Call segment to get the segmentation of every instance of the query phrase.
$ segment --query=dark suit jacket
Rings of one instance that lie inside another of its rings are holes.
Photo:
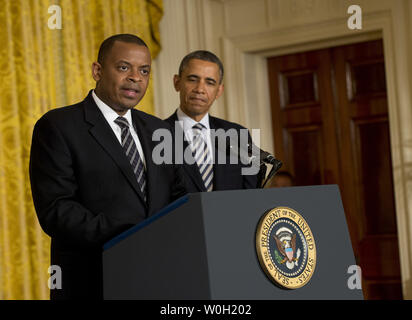
[[[155,165],[152,160],[152,151],[156,144],[152,140],[152,132],[158,128],[170,129],[168,125],[162,120],[137,110],[132,110],[132,118],[142,146],[146,162],[147,174],[147,205],[144,201],[135,176],[119,141],[94,101],[90,92],[84,101],[74,105],[49,111],[37,122],[34,128],[30,159],[30,174],[33,200],[40,224],[45,232],[52,238],[51,251],[51,264],[60,266],[62,271],[62,290],[51,290],[51,299],[87,298],[102,299],[102,245],[113,237],[143,220],[185,193],[183,185],[181,168],[173,165]]]
[[[230,164],[230,150],[228,149],[223,151],[226,157],[225,164],[218,164],[215,156],[215,163],[213,167],[213,191],[243,189],[257,188],[258,180],[257,175],[241,175],[241,169],[246,167],[239,159],[238,164]],[[184,165],[186,188],[188,192],[206,192],[206,190],[197,165],[196,163],[190,164],[185,163]],[[222,129],[224,130],[235,129],[238,133],[240,129],[245,129],[244,127],[238,124],[214,117],[209,115],[209,121],[210,129]],[[176,112],[165,120],[173,129],[175,126],[175,121],[178,121],[177,114]],[[222,155],[222,150],[218,150],[218,145],[216,142],[214,151],[216,156],[217,154]],[[188,142],[184,140],[184,150],[188,146]],[[227,143],[226,147],[230,147],[230,143]],[[249,141],[251,141],[250,134],[249,136]]]

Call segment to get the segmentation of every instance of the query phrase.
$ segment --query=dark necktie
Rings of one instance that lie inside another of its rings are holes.
[[[146,201],[146,175],[144,166],[141,158],[138,151],[135,143],[132,137],[127,119],[123,117],[119,117],[114,121],[121,129],[121,142],[122,146],[131,165],[139,186],[144,196],[144,200]]]
[[[211,156],[207,146],[206,142],[203,137],[201,132],[203,128],[203,124],[198,123],[192,127],[193,131],[193,138],[192,147],[193,155],[197,164],[199,168],[200,174],[204,183],[205,187],[207,191],[213,191],[213,165],[211,160]]]

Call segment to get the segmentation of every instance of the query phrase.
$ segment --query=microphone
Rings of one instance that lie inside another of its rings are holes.
[[[240,158],[242,163],[251,165],[255,165],[259,166],[261,164],[266,163],[272,165],[275,172],[277,172],[283,164],[280,160],[276,159],[273,155],[268,152],[263,150],[258,147],[253,143],[247,143],[247,147],[241,144],[236,146],[229,143],[225,145],[229,147],[228,149],[229,153],[234,155]],[[220,149],[220,144],[218,144],[218,151],[225,152],[227,151],[221,148]],[[259,164],[257,162],[257,154],[260,158]]]
[[[267,183],[276,174],[283,164],[282,162],[269,153],[263,150],[260,150],[261,162],[261,164],[266,163],[271,164],[272,168],[261,187],[263,189]]]
[[[267,183],[277,172],[283,164],[280,160],[276,159],[272,154],[259,148],[253,144],[248,144],[248,151],[249,155],[253,154],[252,150],[256,151],[259,150],[260,160],[260,165],[259,163],[260,169],[258,175],[258,187],[263,189]],[[272,167],[268,175],[265,180],[266,170],[266,164],[271,164]],[[256,157],[257,156],[253,155],[249,158],[253,161],[251,162],[256,162]]]
[[[267,152],[263,150],[262,149],[260,153],[261,157],[261,161],[264,161],[262,162],[267,163],[273,165],[273,168],[276,173],[279,169],[280,169],[283,164],[280,160],[276,159],[274,156]]]
[[[260,162],[270,164],[276,167],[276,171],[282,166],[282,162],[274,157],[273,155],[268,152],[261,149],[255,146],[254,147],[259,150],[260,150]],[[252,145],[248,144],[248,153],[251,154],[252,154]]]
[[[262,161],[269,164],[274,164],[278,161],[274,156],[267,152],[261,149],[260,152],[261,161]]]

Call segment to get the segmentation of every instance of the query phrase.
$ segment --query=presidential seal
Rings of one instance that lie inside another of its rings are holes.
[[[262,268],[271,281],[282,288],[293,289],[299,288],[307,284],[311,278],[314,272],[316,263],[316,249],[314,237],[309,226],[303,217],[293,209],[285,207],[276,207],[266,212],[259,221],[256,233],[256,248],[259,261]]]

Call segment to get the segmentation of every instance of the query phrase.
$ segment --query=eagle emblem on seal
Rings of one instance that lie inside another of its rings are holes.
[[[281,255],[281,257],[275,249],[275,254],[277,262],[281,264],[286,264],[287,268],[291,270],[296,266],[298,266],[299,258],[301,253],[300,249],[296,249],[296,234],[292,232],[289,228],[283,227],[278,229],[274,237],[278,249]]]
[[[308,224],[302,215],[293,209],[279,206],[268,210],[263,214],[259,221],[256,231],[256,250],[260,265],[267,276],[274,284],[282,288],[289,289],[294,289],[301,288],[309,282],[314,272],[316,264],[316,249],[314,237]]]

